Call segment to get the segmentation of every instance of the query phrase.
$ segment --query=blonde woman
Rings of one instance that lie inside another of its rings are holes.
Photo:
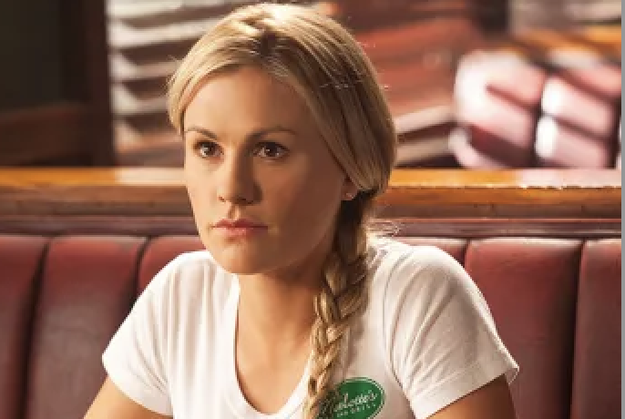
[[[192,48],[169,83],[169,117],[183,139],[185,150],[185,179],[198,231],[206,251],[183,254],[171,262],[154,278],[112,340],[102,358],[108,377],[86,418],[145,419],[151,418],[202,419],[370,418],[385,419],[514,419],[508,384],[518,367],[503,345],[481,294],[461,266],[445,253],[432,247],[414,247],[375,237],[366,227],[373,199],[386,189],[394,159],[396,138],[391,118],[371,65],[353,38],[337,23],[307,8],[291,5],[261,4],[236,10],[212,29]]]

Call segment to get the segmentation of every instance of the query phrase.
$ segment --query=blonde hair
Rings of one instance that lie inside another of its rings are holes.
[[[191,49],[169,82],[168,107],[171,122],[178,132],[183,132],[184,111],[206,77],[246,66],[258,66],[275,78],[290,85],[306,103],[329,149],[359,192],[352,201],[344,201],[339,211],[333,247],[324,267],[325,284],[313,303],[317,316],[311,332],[312,360],[305,412],[312,419],[319,411],[322,403],[333,387],[333,379],[351,321],[364,310],[368,297],[367,275],[368,221],[374,198],[386,189],[395,158],[396,136],[392,119],[372,65],[354,38],[340,24],[308,7],[265,3],[240,8],[226,17],[204,35]]]

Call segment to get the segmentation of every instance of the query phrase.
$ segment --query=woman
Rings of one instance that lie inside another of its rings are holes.
[[[170,119],[185,143],[185,179],[199,235],[207,251],[184,254],[172,261],[154,278],[112,340],[102,358],[109,377],[86,415],[87,419],[207,418],[361,418],[512,419],[514,415],[508,385],[518,368],[499,339],[485,301],[462,267],[442,251],[429,247],[414,247],[376,237],[366,229],[372,200],[386,189],[394,161],[395,137],[392,120],[370,64],[352,37],[338,24],[306,7],[262,4],[239,9],[215,26],[193,47],[171,80],[169,94]]]

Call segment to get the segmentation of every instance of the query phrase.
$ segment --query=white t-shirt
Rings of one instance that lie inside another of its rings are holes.
[[[479,290],[459,263],[443,251],[431,246],[412,246],[387,239],[374,242],[370,260],[371,283],[367,310],[353,323],[336,378],[341,402],[334,407],[334,414],[321,414],[322,418],[364,418],[391,419],[426,418],[458,399],[503,374],[511,381],[519,369],[499,338],[490,312]],[[115,335],[103,355],[103,362],[110,378],[128,397],[152,411],[179,419],[272,419],[301,418],[307,383],[307,368],[286,404],[276,413],[269,415],[259,413],[247,402],[241,391],[236,377],[234,347],[237,308],[240,289],[237,276],[223,270],[205,250],[180,255],[160,271],[138,299],[132,311]]]

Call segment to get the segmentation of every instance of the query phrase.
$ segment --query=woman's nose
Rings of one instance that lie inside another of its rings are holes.
[[[255,191],[254,182],[252,174],[252,169],[246,159],[238,158],[224,159],[224,161],[218,171],[219,182],[218,195],[219,200],[223,202],[228,202],[237,205],[248,205],[254,202],[255,198]]]

